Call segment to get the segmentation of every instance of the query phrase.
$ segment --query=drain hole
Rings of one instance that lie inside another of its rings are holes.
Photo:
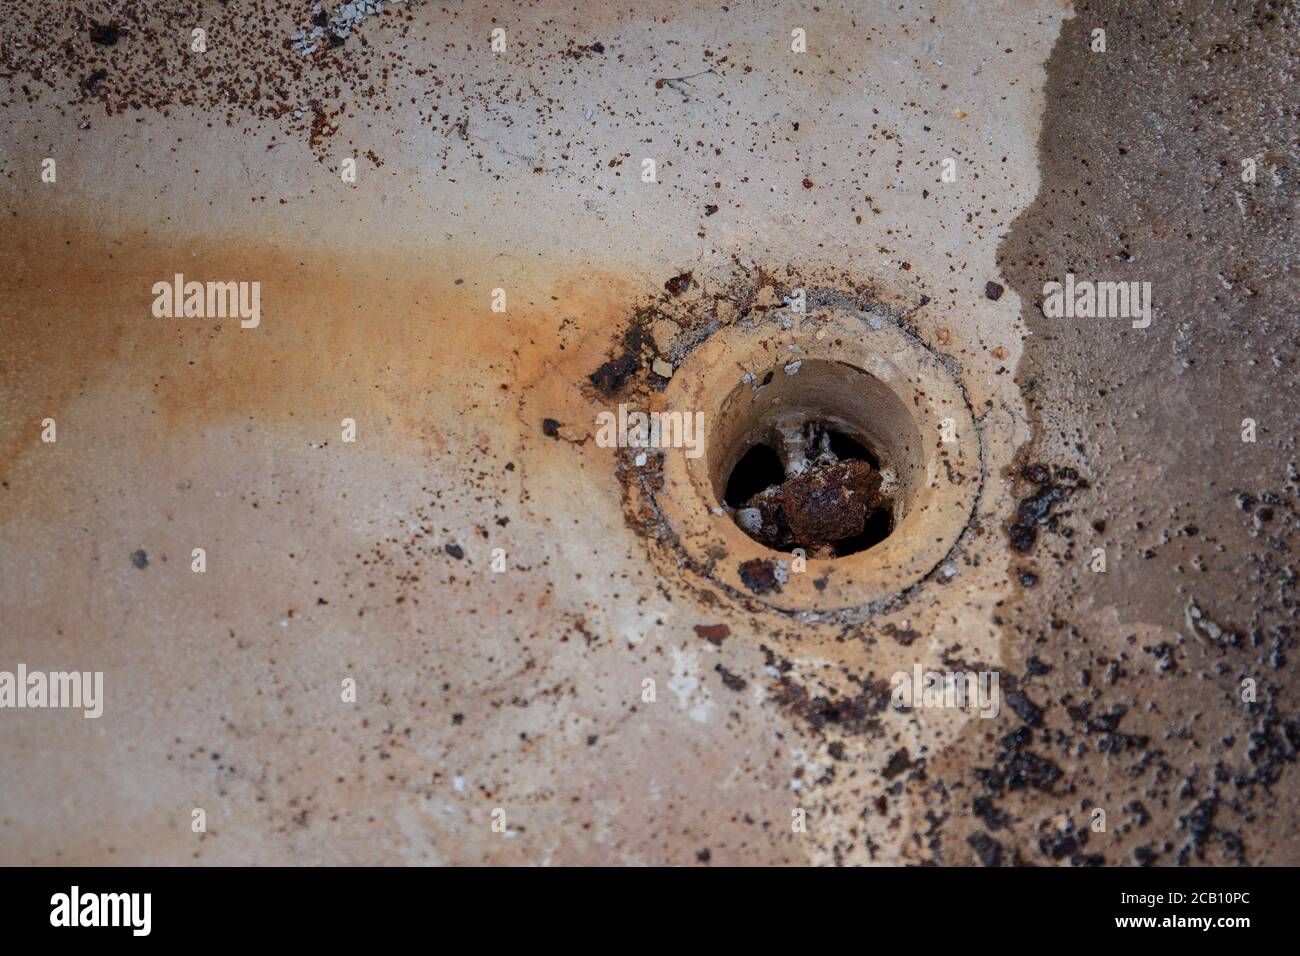
[[[841,460],[857,460],[866,461],[875,471],[880,469],[880,461],[871,450],[850,436],[839,431],[829,429],[829,438],[831,451]]]
[[[753,539],[785,553],[802,547],[810,558],[833,558],[858,553],[883,541],[894,529],[893,477],[882,472],[879,458],[867,445],[823,422],[812,421],[781,437],[784,457],[767,444],[754,445],[743,454],[729,472],[724,498],[739,526]]]
[[[785,472],[780,456],[769,445],[759,444],[749,449],[733,467],[728,480],[724,497],[725,503],[733,508],[743,507],[747,501],[768,488],[785,481]]]

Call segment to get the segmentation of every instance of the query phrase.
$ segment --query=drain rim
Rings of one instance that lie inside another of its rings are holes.
[[[920,440],[915,466],[918,477],[910,502],[887,538],[866,550],[831,559],[807,559],[805,572],[790,572],[779,588],[758,595],[742,581],[738,567],[751,560],[792,563],[793,555],[768,548],[745,533],[720,506],[710,470],[711,451],[694,460],[676,452],[665,455],[661,488],[650,492],[690,562],[713,583],[759,603],[787,611],[855,609],[899,594],[925,578],[944,560],[964,530],[978,500],[983,478],[982,448],[975,420],[964,391],[939,356],[907,331],[889,321],[867,313],[832,308],[812,311],[789,330],[772,316],[754,326],[739,324],[725,327],[696,349],[679,367],[664,392],[665,408],[704,412],[706,450],[711,431],[744,373],[752,373],[758,383],[770,368],[781,374],[784,363],[812,359],[846,364],[877,381],[900,399]],[[940,422],[953,418],[957,442],[940,442]]]

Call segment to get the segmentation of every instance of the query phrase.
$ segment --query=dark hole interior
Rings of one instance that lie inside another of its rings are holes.
[[[786,479],[782,460],[775,450],[767,444],[757,444],[746,451],[736,463],[729,474],[724,496],[725,504],[738,510],[755,495],[770,487],[782,484]],[[837,557],[861,552],[885,540],[893,530],[893,511],[891,503],[887,502],[868,515],[862,532],[854,537],[833,542],[828,545]],[[831,450],[839,461],[852,460],[866,461],[873,469],[880,470],[879,459],[870,448],[850,435],[827,428]],[[778,547],[782,551],[793,551],[795,544]]]
[[[733,467],[728,480],[724,496],[725,504],[738,509],[753,496],[773,485],[780,484],[785,478],[783,465],[777,452],[767,445],[759,444],[749,449]]]
[[[879,460],[871,450],[850,436],[837,431],[830,431],[830,448],[840,460],[864,460],[874,469],[879,470],[880,466]]]

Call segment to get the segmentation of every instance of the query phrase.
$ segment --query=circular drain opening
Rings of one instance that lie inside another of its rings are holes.
[[[724,402],[723,421],[715,424],[710,444],[719,454],[713,485],[722,508],[750,538],[774,550],[825,560],[863,552],[887,539],[902,518],[914,487],[919,441],[912,418],[898,396],[882,382],[849,363],[810,359],[778,368],[758,379],[762,384],[756,389],[743,382]]]
[[[646,488],[673,532],[668,536],[682,565],[732,593],[788,610],[862,608],[903,591],[933,571],[954,546],[972,512],[982,479],[979,437],[964,394],[938,356],[907,331],[876,316],[843,309],[820,309],[791,329],[776,321],[726,326],[690,354],[673,376],[662,397],[668,409],[702,416],[703,453],[665,455],[661,479]]]

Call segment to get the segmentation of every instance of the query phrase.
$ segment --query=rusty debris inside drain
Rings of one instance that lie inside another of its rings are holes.
[[[733,472],[731,487],[745,481],[767,485],[735,506],[728,502],[728,508],[737,524],[751,537],[777,550],[790,551],[800,547],[812,558],[830,558],[860,552],[884,539],[891,529],[893,507],[880,471],[864,447],[822,425],[811,423],[805,426],[796,443],[788,443],[783,475],[753,476],[752,471],[762,467],[750,453],[741,458]],[[774,459],[776,453],[759,445],[758,449]]]

